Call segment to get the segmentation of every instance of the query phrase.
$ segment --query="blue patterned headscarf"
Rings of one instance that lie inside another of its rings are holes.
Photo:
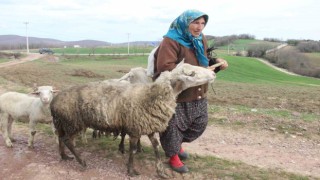
[[[201,17],[204,17],[206,25],[208,21],[208,15],[204,13],[197,10],[186,10],[178,17],[172,22],[169,29],[167,33],[164,37],[167,37],[176,41],[182,45],[188,48],[194,48],[196,52],[196,56],[198,60],[201,65],[207,67],[208,65],[208,60],[204,53],[204,46],[202,40],[202,34],[199,35],[201,36],[196,37],[192,36],[192,35],[189,31],[189,24],[193,21]]]

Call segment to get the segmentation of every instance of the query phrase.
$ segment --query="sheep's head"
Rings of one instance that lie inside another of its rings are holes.
[[[38,96],[39,96],[40,99],[43,104],[48,104],[52,101],[53,97],[53,94],[58,92],[59,91],[53,88],[55,87],[49,86],[41,86],[37,87],[34,91],[34,92],[30,93]]]
[[[159,78],[161,78],[162,74],[168,78],[173,86],[174,89],[179,93],[184,90],[188,88],[204,84],[211,82],[213,82],[215,78],[216,77],[214,72],[208,69],[202,67],[190,65],[191,64],[184,63],[184,61],[181,61],[171,72],[161,73],[161,74]]]
[[[146,83],[150,82],[150,80],[148,76],[147,75],[147,70],[141,67],[135,67],[137,68],[132,68],[129,72],[120,78],[119,81],[127,81],[133,84],[136,83]]]

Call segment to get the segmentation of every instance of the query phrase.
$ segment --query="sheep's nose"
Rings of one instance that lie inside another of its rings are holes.
[[[48,97],[44,97],[43,99],[42,97],[42,101],[45,103],[48,103],[49,102],[49,98]]]

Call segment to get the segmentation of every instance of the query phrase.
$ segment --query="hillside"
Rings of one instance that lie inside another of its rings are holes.
[[[121,43],[113,43],[104,41],[92,40],[88,40],[68,41],[64,41],[55,39],[43,38],[34,37],[30,37],[28,38],[29,44],[29,48],[32,49],[41,48],[43,47],[56,48],[60,47],[61,48],[65,46],[73,47],[74,45],[78,45],[82,47],[89,47],[108,46],[112,45],[115,46],[127,46],[127,42]],[[24,49],[26,48],[26,37],[24,36],[12,35],[0,35],[0,50]],[[159,42],[155,41],[137,41],[133,42],[130,42],[131,45],[138,46],[154,46],[158,45]]]

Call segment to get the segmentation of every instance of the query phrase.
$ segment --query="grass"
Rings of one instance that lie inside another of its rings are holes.
[[[244,106],[231,106],[209,105],[209,125],[218,125],[222,127],[231,127],[235,129],[244,129],[244,128],[258,131],[273,128],[277,132],[281,134],[289,134],[302,136],[308,139],[318,138],[319,134],[318,127],[320,120],[318,114],[305,112],[301,113],[293,112],[292,111],[283,109],[251,108]]]
[[[223,74],[222,76],[219,76],[220,80],[228,81],[233,82],[237,82],[255,84],[263,84],[267,83],[271,85],[286,85],[293,86],[291,85],[306,86],[320,86],[320,80],[318,79],[299,76],[294,76],[285,74],[274,69],[270,67],[263,65],[263,63],[254,59],[254,58],[234,56],[225,56],[221,56],[228,61],[229,67]]]
[[[99,47],[95,48],[55,48],[51,50],[53,50],[55,54],[98,54],[127,54],[128,52],[128,48],[126,47]],[[154,47],[148,46],[144,47],[136,46],[131,46],[129,49],[129,54],[136,53],[148,54],[153,48]],[[33,52],[37,53],[38,51],[36,48],[35,50],[31,50],[31,52]]]
[[[2,63],[10,61],[9,59],[1,58],[0,59],[0,63]]]
[[[320,53],[302,53],[307,56],[310,60],[309,62],[310,62],[312,67],[320,68]]]

